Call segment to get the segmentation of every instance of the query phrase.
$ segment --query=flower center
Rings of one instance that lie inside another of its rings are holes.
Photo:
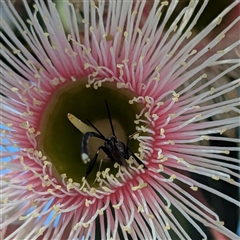
[[[136,126],[134,122],[141,106],[138,104],[129,104],[129,100],[134,97],[133,93],[127,89],[121,90],[117,89],[115,83],[106,82],[100,88],[96,89],[92,87],[86,88],[87,79],[81,79],[78,81],[62,85],[50,98],[45,108],[40,124],[40,130],[41,134],[38,139],[38,145],[41,151],[46,155],[48,159],[53,165],[53,174],[58,180],[61,174],[66,174],[67,179],[72,179],[74,182],[81,183],[83,178],[86,174],[87,169],[90,163],[85,164],[82,158],[83,144],[84,134],[75,127],[68,119],[68,113],[73,114],[76,118],[89,125],[87,119],[107,138],[112,135],[111,127],[105,103],[105,99],[108,104],[116,137],[119,141],[123,142],[126,147],[128,137],[136,131]],[[100,149],[96,163],[89,174],[87,179],[90,184],[94,182],[98,171],[103,171],[108,167],[110,170],[109,174],[116,174],[118,170],[114,164],[115,162],[109,159],[105,152]],[[104,146],[105,141],[96,137],[90,137],[86,144],[88,149],[90,162],[94,157],[100,146]],[[137,152],[139,144],[135,139],[129,139],[129,146],[133,152]]]

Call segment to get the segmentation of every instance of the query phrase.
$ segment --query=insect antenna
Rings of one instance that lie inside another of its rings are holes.
[[[111,128],[113,136],[116,136],[114,130],[111,117],[109,108],[106,100],[105,99],[106,109],[107,107],[108,116]]]
[[[87,122],[96,130],[103,140],[107,140],[105,136],[89,121],[91,120],[86,119]]]

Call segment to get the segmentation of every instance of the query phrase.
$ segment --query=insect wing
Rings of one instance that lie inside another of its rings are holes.
[[[67,116],[70,121],[78,130],[84,134],[87,132],[96,132],[95,129],[88,125],[84,123],[79,119],[72,114],[70,113],[69,112]]]

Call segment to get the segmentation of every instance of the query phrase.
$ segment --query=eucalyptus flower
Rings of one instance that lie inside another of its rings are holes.
[[[210,23],[198,33],[194,32],[194,27],[205,11],[209,1],[190,1],[173,20],[173,12],[178,6],[178,1],[155,1],[145,6],[146,1],[81,1],[77,6],[65,1],[61,1],[63,13],[59,14],[59,10],[53,1],[35,1],[33,7],[23,0],[26,11],[26,19],[20,16],[10,1],[1,1],[7,20],[1,19],[2,32],[1,37],[1,122],[2,147],[1,182],[1,230],[3,239],[119,239],[206,239],[210,235],[217,239],[238,239],[237,235],[223,225],[227,219],[221,219],[204,197],[204,192],[208,192],[233,205],[239,206],[239,201],[198,180],[193,175],[216,181],[216,186],[225,183],[237,191],[239,175],[239,160],[228,154],[238,150],[239,139],[225,136],[239,126],[239,98],[231,93],[239,87],[239,57],[232,57],[231,52],[238,56],[239,40],[227,41],[229,32],[239,24],[240,16],[236,17],[209,41],[208,37],[229,13],[240,6],[236,0],[230,4]],[[209,146],[210,141],[222,141],[227,143],[225,147]],[[106,151],[105,147],[112,135],[116,136],[115,144]],[[225,76],[232,73],[232,82],[221,81]],[[123,157],[111,157],[114,149]],[[219,49],[223,40],[228,43],[223,49]],[[232,98],[218,100],[228,93]]]

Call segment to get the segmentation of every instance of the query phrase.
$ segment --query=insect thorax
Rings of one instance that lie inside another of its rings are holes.
[[[107,138],[107,141],[105,141],[105,145],[110,151],[113,150],[120,151],[118,152],[124,153],[125,151],[125,144],[116,138],[116,136],[111,136]]]

